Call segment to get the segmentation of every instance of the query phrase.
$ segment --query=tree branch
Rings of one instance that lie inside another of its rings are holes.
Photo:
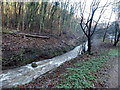
[[[82,30],[87,37],[88,37],[87,32],[86,34],[85,27],[84,29],[82,25],[83,21],[83,16],[81,19],[80,25]]]

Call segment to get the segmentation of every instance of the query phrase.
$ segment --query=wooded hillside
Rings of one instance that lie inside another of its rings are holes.
[[[13,29],[22,31],[23,32],[28,32],[45,33],[53,33],[59,35],[63,34],[61,33],[72,32],[78,32],[80,31],[79,20],[75,14],[75,13],[77,9],[77,5],[76,3],[72,4],[70,4],[70,2],[65,1],[67,2],[52,2],[54,3],[46,2],[2,2],[2,26],[5,27]]]

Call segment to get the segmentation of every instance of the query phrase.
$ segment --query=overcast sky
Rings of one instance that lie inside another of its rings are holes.
[[[103,15],[102,16],[100,22],[107,21],[108,21],[109,18],[111,14],[112,9],[112,5],[109,5],[107,8],[107,9]],[[89,9],[90,11],[90,6],[93,0],[86,0],[87,4],[86,2],[86,12],[84,16],[87,18],[88,17]],[[95,12],[94,20],[97,20],[99,16],[100,10],[101,9],[97,10],[96,14]],[[103,6],[107,1],[107,0],[100,0],[100,6]],[[72,4],[76,2],[77,3],[81,1],[85,1],[83,0],[70,0],[70,1]],[[112,14],[111,21],[115,21],[115,18],[116,16],[113,12]],[[109,3],[115,1],[113,0],[108,0],[108,4]],[[69,1],[67,0],[59,0],[63,2],[65,1]],[[57,0],[49,0],[52,1],[59,1]],[[77,14],[78,12],[78,16],[80,14],[78,10]],[[117,1],[118,0],[116,0],[116,1]]]
[[[109,5],[106,9],[106,10],[102,16],[100,22],[107,21],[108,21],[111,14],[113,5]],[[89,11],[90,10],[90,6],[93,0],[86,0],[87,4],[86,2],[86,11],[85,16],[87,19]],[[98,10],[97,10],[96,14],[95,12],[94,20],[97,20],[100,14],[101,9],[100,9]],[[103,6],[107,1],[107,0],[100,0],[100,6]],[[112,14],[111,21],[115,21],[115,18],[116,16],[114,12]],[[109,3],[115,1],[113,0],[108,0],[108,4]],[[73,2],[78,2],[79,0],[70,0]],[[82,1],[83,1],[85,0],[80,0]]]

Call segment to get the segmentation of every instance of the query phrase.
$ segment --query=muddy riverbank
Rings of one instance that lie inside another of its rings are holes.
[[[81,38],[77,37],[79,36],[71,35],[63,35],[59,37],[58,37],[54,35],[45,35],[49,37],[49,39],[38,38],[24,37],[20,35],[5,33],[3,33],[2,36],[2,68],[3,70],[8,69],[19,67],[23,65],[24,65],[37,61],[39,61],[52,58],[56,56],[62,55],[63,54],[71,50],[82,43]]]

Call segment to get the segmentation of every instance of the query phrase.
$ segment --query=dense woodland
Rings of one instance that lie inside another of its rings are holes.
[[[75,13],[77,9],[77,3],[71,3],[67,1],[65,3],[63,2],[29,2],[2,2],[2,26],[6,28],[9,28],[22,31],[25,32],[34,32],[41,33],[45,32],[50,33],[56,33],[57,35],[61,35],[63,33],[71,31],[74,32],[79,32],[80,30],[79,24],[79,20],[77,16],[75,16]]]

